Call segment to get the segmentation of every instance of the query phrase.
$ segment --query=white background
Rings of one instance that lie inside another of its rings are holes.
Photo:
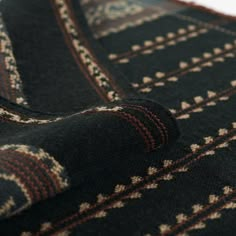
[[[208,8],[218,12],[221,13],[233,16],[236,16],[236,0],[181,0],[181,1],[189,3],[195,3],[196,5],[200,5]]]

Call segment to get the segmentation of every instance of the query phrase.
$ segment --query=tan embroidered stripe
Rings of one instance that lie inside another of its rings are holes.
[[[91,50],[87,41],[82,32],[74,20],[73,11],[70,5],[70,1],[60,0],[51,0],[57,17],[64,33],[67,38],[68,45],[72,51],[72,53],[80,68],[91,84],[95,89],[100,96],[107,101],[113,101],[118,100],[124,96],[122,89],[117,86],[114,82],[109,73],[104,67],[100,65],[96,57]]]
[[[200,25],[196,26],[194,25],[190,25],[187,27],[178,29],[177,32],[169,32],[164,36],[158,35],[160,36],[156,36],[155,40],[148,40],[144,41],[144,46],[134,45],[130,48],[133,50],[117,54],[110,54],[110,59],[115,62],[119,62],[121,60],[126,59],[130,59],[136,57],[141,54],[150,54],[157,50],[162,50],[167,47],[169,46],[173,46],[179,43],[183,42],[201,35],[207,33],[209,29]],[[220,20],[212,21],[211,23],[213,26],[221,24],[224,24],[228,21],[220,19],[222,20]]]
[[[209,140],[204,140],[205,143],[201,146],[196,144],[191,145],[192,152],[175,161],[171,161],[171,160],[164,162],[164,166],[162,168],[150,167],[147,176],[138,178],[139,180],[126,186],[124,185],[117,185],[113,193],[102,200],[94,204],[89,204],[79,212],[77,212],[55,223],[49,228],[47,232],[59,232],[66,229],[70,229],[79,224],[82,224],[91,219],[102,217],[106,217],[108,209],[116,208],[116,203],[126,200],[135,198],[135,194],[139,193],[145,190],[145,189],[156,188],[158,183],[161,181],[171,180],[173,178],[172,174],[176,173],[187,172],[189,167],[194,163],[198,161],[207,156],[214,155],[216,150],[221,149],[227,147],[228,143],[236,140],[236,123],[232,123],[232,128],[228,129],[219,129],[218,135],[209,142]],[[41,233],[37,231],[36,235],[41,235]],[[81,206],[84,204],[82,202]]]

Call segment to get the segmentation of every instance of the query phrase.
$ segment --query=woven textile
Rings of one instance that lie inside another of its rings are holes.
[[[29,0],[2,0],[0,4],[0,138],[0,235],[18,235],[22,236],[43,235],[140,235],[144,236],[167,235],[234,235],[236,230],[236,159],[236,70],[236,21],[231,18],[169,0],[53,0],[49,1]]]

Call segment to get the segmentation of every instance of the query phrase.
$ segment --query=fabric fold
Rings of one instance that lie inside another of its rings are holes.
[[[0,126],[7,128],[9,133],[0,139],[0,187],[2,194],[0,205],[0,213],[1,219],[15,214],[35,203],[46,199],[52,197],[61,192],[78,185],[89,175],[95,175],[105,170],[105,168],[114,168],[117,162],[125,161],[126,155],[132,155],[135,159],[135,154],[151,152],[156,150],[169,148],[179,136],[179,132],[176,122],[167,109],[153,101],[138,99],[131,99],[90,108],[80,112],[65,116],[48,115],[26,112],[26,108],[18,112],[11,110],[10,106],[1,106],[0,111],[1,122]]]

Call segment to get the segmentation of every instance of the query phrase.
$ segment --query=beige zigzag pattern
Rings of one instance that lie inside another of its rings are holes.
[[[189,232],[206,228],[206,220],[214,220],[218,219],[222,217],[221,212],[222,210],[236,209],[236,190],[228,185],[223,188],[223,194],[219,196],[215,194],[208,195],[208,199],[207,204],[196,204],[192,206],[192,214],[188,215],[183,213],[176,215],[176,224],[172,225],[166,224],[162,224],[158,227],[160,231],[158,235],[164,236],[171,235],[183,236],[187,236]],[[144,236],[151,236],[151,234],[147,234]]]
[[[138,90],[138,91],[143,93],[147,93],[151,92],[154,87],[159,87],[164,86],[168,82],[178,82],[178,81],[180,77],[189,73],[194,73],[201,72],[204,68],[209,67],[207,68],[212,67],[217,63],[224,63],[226,58],[235,58],[236,50],[236,39],[234,42],[230,43],[225,43],[223,47],[224,48],[213,48],[212,52],[206,52],[202,54],[202,57],[193,57],[191,58],[191,62],[187,62],[183,61],[179,62],[179,68],[171,72],[167,73],[162,72],[158,71],[155,73],[155,77],[153,78],[145,76],[142,81],[141,83],[133,83],[132,86]]]
[[[101,194],[97,194],[97,201],[93,204],[86,202],[80,204],[79,211],[60,221],[54,223],[49,230],[55,232],[58,226],[62,230],[73,228],[73,225],[82,224],[94,218],[101,218],[107,216],[109,210],[124,207],[128,200],[137,199],[142,198],[143,191],[158,188],[160,182],[165,181],[169,181],[173,179],[175,174],[179,173],[188,172],[192,164],[199,161],[204,158],[215,155],[216,150],[228,147],[229,143],[236,140],[236,122],[232,123],[232,128],[228,129],[218,129],[218,135],[214,137],[204,137],[204,144],[193,144],[190,146],[191,152],[175,161],[169,160],[163,160],[163,166],[159,168],[155,167],[149,167],[147,170],[147,175],[143,177],[139,176],[131,176],[131,183],[127,185],[117,184],[114,189],[113,193],[108,196]],[[63,223],[64,228],[60,227]]]

